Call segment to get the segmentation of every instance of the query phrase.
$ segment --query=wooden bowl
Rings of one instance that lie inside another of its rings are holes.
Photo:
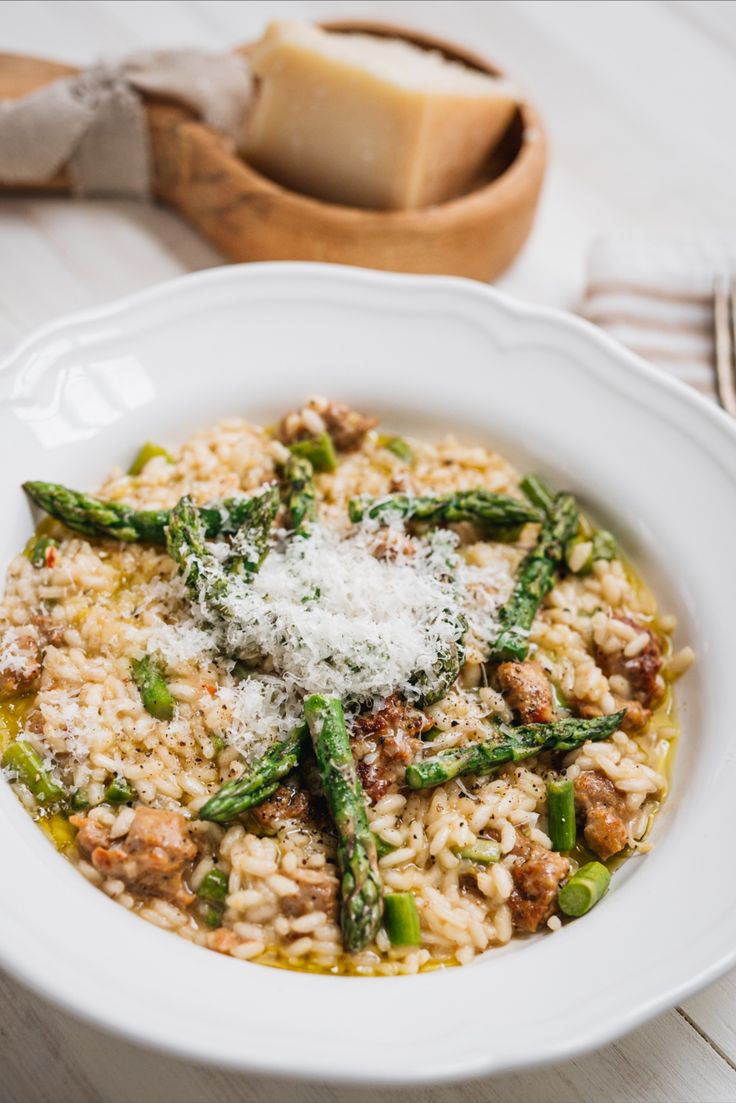
[[[185,109],[162,100],[146,99],[151,140],[156,197],[173,206],[227,258],[237,262],[289,260],[319,261],[396,271],[458,275],[488,281],[502,273],[519,252],[530,230],[542,183],[546,160],[545,139],[534,107],[524,101],[487,167],[486,180],[467,194],[446,203],[414,211],[373,211],[329,203],[294,192],[267,178],[237,156],[227,138],[200,123]],[[321,24],[331,31],[365,33],[385,37],[400,37],[497,76],[497,67],[461,47],[416,31],[368,21],[341,21]],[[4,55],[0,57],[0,98],[18,96],[74,70],[56,63]],[[69,185],[63,173],[39,190],[63,190]]]

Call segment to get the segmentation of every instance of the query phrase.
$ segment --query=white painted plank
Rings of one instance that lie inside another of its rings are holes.
[[[736,1072],[674,1012],[659,1018],[620,1041],[594,1054],[550,1068],[471,1083],[427,1088],[373,1091],[365,1089],[271,1081],[210,1069],[158,1055],[99,1032],[64,1015],[7,981],[0,981],[0,1001],[14,1013],[3,1026],[6,1037],[4,1067],[0,1085],[1,1103],[172,1103],[337,1103],[410,1103],[610,1103],[688,1103],[695,1099],[716,1103],[732,1103],[736,1095]],[[33,1035],[33,1060],[28,1057],[29,1033]]]
[[[736,1065],[736,971],[732,971],[716,983],[685,1002],[682,1008],[685,1013],[710,1040]]]

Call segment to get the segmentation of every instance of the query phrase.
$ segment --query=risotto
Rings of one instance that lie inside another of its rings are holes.
[[[336,402],[315,398],[268,429],[231,419],[197,434],[173,452],[146,444],[127,474],[114,470],[94,496],[52,484],[26,483],[28,494],[49,516],[10,566],[0,616],[0,683],[4,775],[30,814],[80,873],[120,905],[198,945],[244,960],[331,973],[391,975],[468,962],[483,951],[581,917],[604,896],[619,861],[646,852],[650,823],[666,794],[668,762],[678,734],[670,685],[693,660],[691,649],[671,650],[674,617],[660,614],[651,593],[620,556],[613,535],[594,527],[571,496],[519,475],[499,454],[447,438],[435,444],[380,434],[375,421]]]

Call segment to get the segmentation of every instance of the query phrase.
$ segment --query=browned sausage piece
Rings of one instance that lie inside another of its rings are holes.
[[[8,699],[35,689],[40,678],[43,660],[43,650],[35,635],[20,634],[15,630],[10,630],[6,635],[0,647],[0,699]]]
[[[306,821],[310,814],[310,801],[308,793],[295,782],[287,781],[280,785],[269,799],[252,809],[252,814],[261,827],[267,830],[275,830],[284,823],[296,821]]]
[[[621,648],[608,653],[596,645],[594,652],[596,661],[607,677],[618,675],[624,677],[629,684],[632,698],[649,710],[662,696],[663,686],[659,676],[662,665],[662,640],[645,625],[625,616],[619,616],[614,619],[635,629],[638,635],[646,633],[647,641],[635,655],[628,657],[624,654],[628,642],[621,640]]]
[[[80,846],[89,851],[92,864],[102,875],[121,879],[135,892],[168,898],[185,907],[195,899],[184,887],[183,876],[187,862],[193,861],[198,849],[189,837],[187,820],[179,813],[139,806],[126,836],[109,849],[106,840],[97,845],[91,821],[83,821],[84,817],[72,817],[70,821],[81,828],[77,839]]]
[[[547,723],[553,719],[553,699],[550,684],[543,669],[533,661],[524,662],[507,662],[500,664],[497,670],[497,677],[501,691],[507,703],[522,723]]]
[[[326,872],[310,871],[304,870],[300,876],[304,877],[308,873],[312,874],[311,878],[300,883],[298,893],[281,897],[281,908],[284,915],[290,918],[294,918],[317,911],[324,912],[330,920],[336,917],[338,909],[338,883],[335,877]]]
[[[568,859],[533,842],[517,830],[517,840],[512,852],[518,859],[511,869],[514,886],[509,901],[514,926],[521,931],[533,934],[556,911],[558,890],[561,884],[570,874],[570,864]]]
[[[23,628],[8,628],[0,644],[0,700],[11,698],[36,689],[41,675],[46,648],[52,644],[57,644],[62,638],[66,625],[47,616],[35,615]]]
[[[323,431],[327,431],[332,439],[336,449],[340,451],[353,451],[360,447],[368,431],[377,425],[377,419],[367,417],[338,402],[314,398],[302,410],[286,414],[279,424],[277,434],[282,443],[287,444],[317,436]]]
[[[353,725],[352,744],[363,786],[367,794],[376,802],[393,786],[398,788],[403,782],[406,765],[411,762],[422,745],[419,734],[431,727],[431,721],[422,713],[405,702],[395,693],[386,702],[382,709],[358,717]]]
[[[588,846],[604,861],[613,855],[620,852],[627,844],[628,832],[624,814],[626,809],[625,798],[616,789],[612,781],[597,771],[587,771],[580,774],[574,781],[575,803],[584,820],[584,837]]]

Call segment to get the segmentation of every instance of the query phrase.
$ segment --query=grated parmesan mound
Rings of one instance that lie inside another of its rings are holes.
[[[304,717],[300,695],[281,678],[267,675],[254,675],[232,686],[221,685],[211,704],[206,709],[206,719],[212,729],[227,733],[228,743],[235,747],[247,761],[264,752],[273,741],[281,739],[295,726],[303,721]]]
[[[233,579],[225,604],[231,616],[213,628],[219,651],[251,660],[262,656],[270,671],[280,675],[301,694],[320,692],[368,703],[385,698],[397,689],[411,699],[419,694],[413,683],[419,673],[431,687],[433,666],[452,644],[455,630],[452,615],[460,609],[457,588],[450,574],[460,563],[455,551],[457,538],[450,532],[433,533],[429,539],[408,541],[407,551],[390,560],[377,559],[372,553],[376,529],[363,525],[345,539],[332,528],[316,524],[307,539],[281,539],[252,581]],[[202,607],[200,627],[208,612]]]

